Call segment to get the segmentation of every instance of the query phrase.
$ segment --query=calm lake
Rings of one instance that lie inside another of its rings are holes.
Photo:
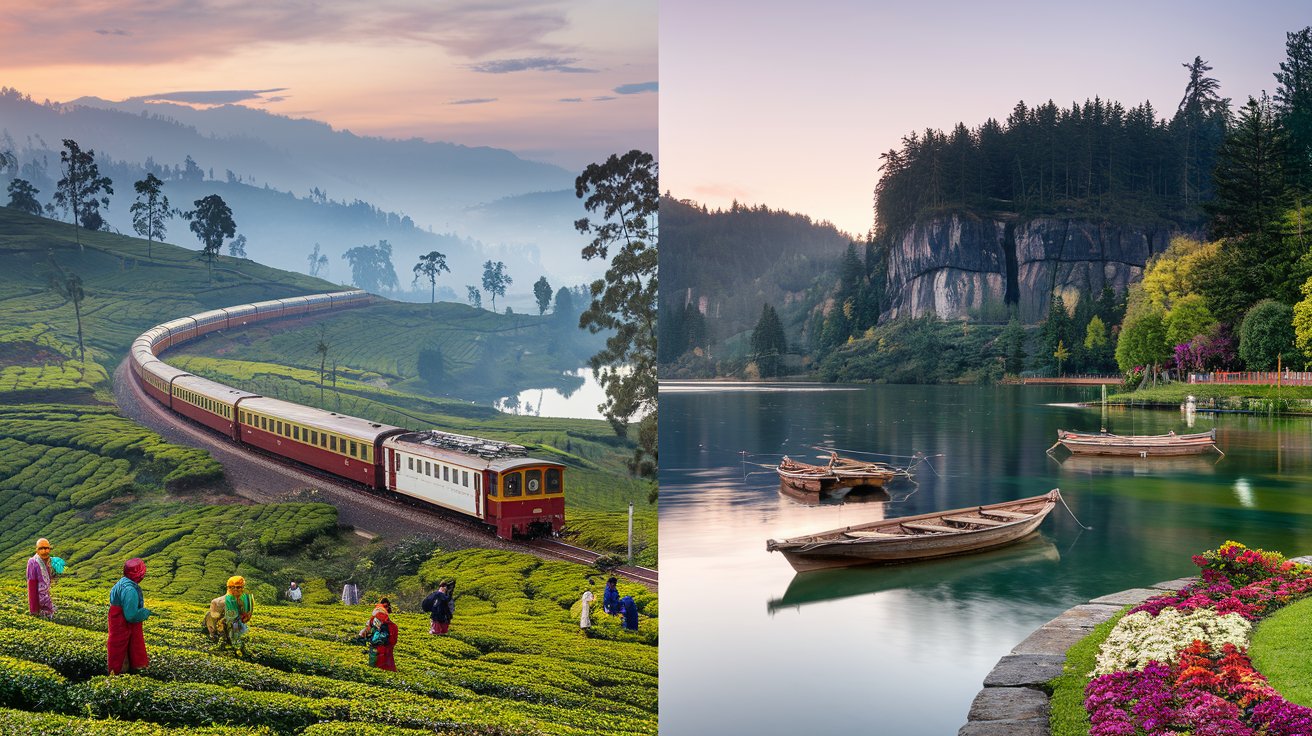
[[[954,734],[965,722],[970,703],[995,662],[1039,626],[1066,609],[1096,596],[1193,574],[1190,556],[1230,539],[1292,555],[1312,553],[1312,420],[1198,413],[1190,422],[1181,411],[1110,409],[1107,428],[1122,435],[1217,430],[1224,455],[1162,460],[1066,459],[1059,463],[1045,454],[1060,428],[1097,431],[1101,410],[1072,405],[1098,399],[1098,388],[808,385],[661,383],[660,436],[662,610],[660,721],[661,734]],[[1040,528],[1040,537],[995,552],[911,565],[796,574],[781,555],[766,552],[765,541],[859,522],[1038,495],[1057,486],[1086,531],[1059,505]],[[866,459],[854,451],[885,453],[900,463],[918,451],[934,457],[907,481],[839,503],[807,505],[782,495],[772,468],[783,454],[818,463],[819,446]]]

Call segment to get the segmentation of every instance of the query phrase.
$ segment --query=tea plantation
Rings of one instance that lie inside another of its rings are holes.
[[[628,632],[597,610],[589,633],[578,630],[579,596],[587,586],[600,596],[603,577],[591,568],[487,549],[444,552],[421,539],[364,541],[338,527],[336,509],[321,503],[252,504],[224,494],[221,468],[204,450],[175,446],[117,414],[108,378],[135,336],[155,323],[218,306],[337,289],[338,285],[220,257],[211,276],[195,252],[157,243],[148,259],[145,241],[83,231],[84,250],[73,243],[70,225],[0,210],[0,455],[0,714],[0,733],[109,734],[651,734],[656,732],[658,608],[655,594],[627,585],[642,614],[638,632]],[[622,472],[630,447],[601,422],[508,417],[468,403],[416,393],[404,355],[390,366],[342,342],[336,391],[326,386],[323,403],[406,426],[437,426],[524,442],[569,464],[572,483],[567,516],[580,519],[581,544],[620,549],[623,506],[647,492]],[[292,329],[266,329],[258,336],[230,335],[190,353],[191,370],[309,403],[319,402],[317,362],[310,360],[243,362],[243,340],[258,354],[262,339],[304,341]],[[105,677],[107,592],[133,555],[147,560],[145,637],[153,662],[141,675]],[[257,602],[246,657],[216,647],[198,630],[207,603],[233,574],[244,575]],[[58,610],[52,622],[28,616],[22,570],[38,536],[48,537],[69,567],[52,591]],[[370,668],[355,636],[382,594],[397,603],[396,673]],[[519,371],[547,371],[547,362],[528,356],[538,336],[530,318],[483,314],[459,305],[437,305],[464,313],[466,323],[503,331],[526,354]],[[432,637],[417,603],[438,579],[456,578],[456,617],[449,636]],[[73,304],[48,288],[51,274],[80,275],[86,295],[81,304],[86,361],[80,360]],[[442,336],[452,356],[473,356],[485,337],[449,322]],[[402,330],[413,323],[415,305],[381,305],[354,314],[376,313]],[[655,511],[642,500],[643,561],[655,563]],[[345,579],[360,581],[368,604],[344,606],[335,594]],[[281,603],[281,592],[293,577],[305,584],[302,604]]]

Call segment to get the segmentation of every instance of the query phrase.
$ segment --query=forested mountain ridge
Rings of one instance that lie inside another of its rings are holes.
[[[833,269],[813,279],[826,287],[807,293],[809,308],[800,339],[789,333],[786,352],[802,359],[778,360],[771,340],[760,341],[738,362],[715,367],[750,377],[767,364],[795,374],[801,368],[828,380],[911,382],[991,380],[1022,372],[1122,371],[1133,380],[1193,370],[1264,370],[1312,363],[1312,226],[1312,96],[1312,31],[1311,27],[1287,34],[1286,57],[1274,74],[1277,90],[1233,107],[1201,56],[1185,64],[1184,95],[1171,118],[1160,117],[1150,102],[1131,107],[1096,97],[1064,109],[1051,102],[1035,106],[1018,103],[1006,120],[910,134],[882,157],[882,176],[876,188],[876,225],[865,244],[852,243]],[[795,302],[779,309],[785,325],[796,325],[802,307]],[[767,322],[768,308],[757,323],[758,334]]]
[[[728,210],[710,210],[689,201],[675,199],[667,195],[661,198],[660,279],[660,362],[667,365],[686,352],[713,344],[725,348],[725,358],[732,358],[744,348],[742,336],[754,327],[765,303],[787,305],[810,302],[808,296],[831,271],[851,239],[827,222],[816,222],[805,216],[762,207],[733,206]],[[801,339],[800,320],[787,325],[790,339]]]

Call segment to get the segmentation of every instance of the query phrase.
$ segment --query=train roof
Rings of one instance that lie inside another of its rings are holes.
[[[397,449],[423,456],[469,467],[502,471],[530,465],[537,466],[545,464],[560,465],[560,463],[529,457],[527,448],[521,445],[435,430],[408,432],[388,438],[384,443]]]
[[[261,413],[320,430],[334,433],[372,443],[376,441],[378,437],[394,431],[403,431],[401,428],[364,419],[272,398],[260,397],[245,400],[241,404],[242,409]]]
[[[192,374],[187,374],[177,377],[173,382],[174,386],[185,388],[208,398],[231,405],[240,399],[259,396],[257,394],[244,391]]]

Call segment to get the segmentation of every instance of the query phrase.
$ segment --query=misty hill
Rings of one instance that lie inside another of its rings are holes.
[[[835,277],[838,262],[851,240],[828,222],[816,222],[805,216],[763,207],[734,206],[729,211],[711,210],[691,202],[664,197],[661,201],[660,280],[663,334],[668,316],[690,304],[705,316],[707,341],[713,346],[752,330],[761,316],[763,305],[769,304],[782,311],[786,306],[809,303],[812,288]],[[790,343],[800,338],[800,326],[794,324],[787,335]],[[666,361],[678,356],[664,355]]]
[[[40,104],[11,89],[0,90],[0,149],[14,150],[22,167],[18,174],[41,189],[41,202],[48,202],[59,174],[59,152],[63,137],[95,150],[102,169],[116,182],[106,219],[115,230],[130,233],[131,184],[150,169],[167,182],[166,191],[175,207],[189,207],[193,200],[212,192],[243,201],[243,209],[231,200],[239,230],[252,242],[279,243],[257,257],[281,268],[304,270],[305,256],[318,241],[337,267],[342,250],[388,238],[403,285],[417,256],[434,248],[479,267],[484,259],[524,261],[534,273],[517,272],[512,290],[528,292],[533,281],[546,272],[553,284],[579,284],[600,274],[599,264],[585,264],[578,255],[585,241],[571,226],[584,210],[571,191],[576,172],[522,159],[505,150],[444,143],[364,137],[312,120],[294,119],[233,105],[199,111],[180,105],[81,99],[69,104]],[[362,211],[362,202],[408,227],[375,232],[363,220],[344,227],[339,211]],[[293,197],[313,204],[337,206],[339,213],[302,206],[287,208]],[[480,272],[456,277],[456,293],[463,295],[463,284],[477,284]],[[537,267],[540,261],[553,264],[551,273]],[[435,241],[424,233],[447,233]],[[112,162],[118,174],[105,171]]]

